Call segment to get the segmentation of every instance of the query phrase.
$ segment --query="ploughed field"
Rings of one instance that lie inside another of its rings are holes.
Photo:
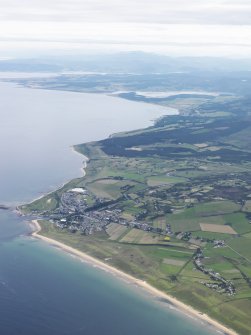
[[[250,312],[251,306],[251,131],[251,121],[249,107],[245,110],[242,99],[224,102],[207,102],[187,115],[165,117],[157,121],[154,126],[146,129],[115,135],[102,141],[78,145],[75,149],[89,158],[85,177],[76,179],[67,184],[59,190],[23,207],[23,211],[44,216],[41,234],[54,238],[92,255],[139,278],[191,305],[236,330],[241,334],[250,334],[251,330]]]

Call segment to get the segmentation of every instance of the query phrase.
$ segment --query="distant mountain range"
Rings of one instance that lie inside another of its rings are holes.
[[[45,72],[79,71],[109,73],[123,73],[146,74],[153,73],[166,74],[172,72],[194,72],[207,71],[211,72],[220,71],[224,72],[247,71],[251,71],[251,59],[232,59],[222,58],[200,57],[179,57],[175,58],[162,55],[140,52],[126,52],[124,53],[74,56],[64,55],[57,57],[53,56],[34,59],[18,59],[4,60],[0,61],[0,71]]]

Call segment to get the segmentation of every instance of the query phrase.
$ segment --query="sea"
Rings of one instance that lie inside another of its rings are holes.
[[[18,216],[14,210],[18,204],[22,204],[53,190],[72,178],[81,176],[83,157],[72,150],[72,145],[106,138],[116,132],[142,128],[151,125],[153,121],[163,115],[174,114],[174,110],[137,102],[132,102],[104,95],[24,88],[12,83],[0,82],[0,114],[1,118],[0,129],[0,204],[10,206],[9,210],[0,209],[0,335],[155,335],[210,335],[218,333],[214,328],[177,310],[169,303],[160,301],[143,290],[101,269],[85,263],[79,259],[30,236],[31,229],[28,223],[29,218]]]

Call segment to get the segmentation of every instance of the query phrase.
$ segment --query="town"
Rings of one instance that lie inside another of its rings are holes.
[[[189,241],[191,240],[191,232],[184,232],[176,233],[172,232],[170,224],[166,224],[166,228],[164,229],[154,227],[145,222],[141,222],[134,220],[127,220],[121,216],[122,210],[117,208],[116,207],[116,202],[111,204],[110,202],[105,199],[99,198],[92,194],[87,190],[83,188],[73,188],[62,194],[60,201],[60,205],[54,212],[49,214],[49,221],[61,229],[66,229],[72,233],[79,232],[84,235],[91,235],[100,231],[106,231],[107,227],[110,223],[114,223],[125,226],[128,228],[132,228],[154,233],[168,237],[174,236],[180,240]],[[235,288],[232,282],[226,279],[218,273],[211,269],[207,269],[203,264],[204,257],[203,252],[200,248],[197,248],[193,258],[193,262],[196,269],[211,277],[212,282],[201,281],[201,284],[220,293],[224,293],[230,296],[235,295]],[[225,246],[225,240],[208,240],[208,242],[212,242],[215,248],[221,248]],[[42,214],[46,217],[48,213]],[[90,204],[90,199],[92,200],[91,205]]]
[[[165,235],[172,235],[171,227],[168,224],[165,230],[159,228],[155,228],[145,222],[141,222],[133,220],[127,220],[121,216],[121,209],[115,208],[117,203],[111,203],[105,199],[99,198],[82,188],[74,188],[62,194],[60,201],[60,206],[51,213],[49,215],[49,219],[58,227],[62,229],[68,229],[71,233],[78,231],[85,235],[90,235],[99,231],[106,230],[106,226],[110,223],[115,223],[149,232]],[[87,198],[92,200],[92,206],[89,205]],[[42,214],[46,217],[49,213],[45,212]]]

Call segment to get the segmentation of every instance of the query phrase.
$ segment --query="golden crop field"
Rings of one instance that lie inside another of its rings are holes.
[[[204,231],[209,232],[222,233],[234,235],[237,235],[236,231],[231,227],[227,225],[208,224],[204,223],[200,223],[201,230]]]

